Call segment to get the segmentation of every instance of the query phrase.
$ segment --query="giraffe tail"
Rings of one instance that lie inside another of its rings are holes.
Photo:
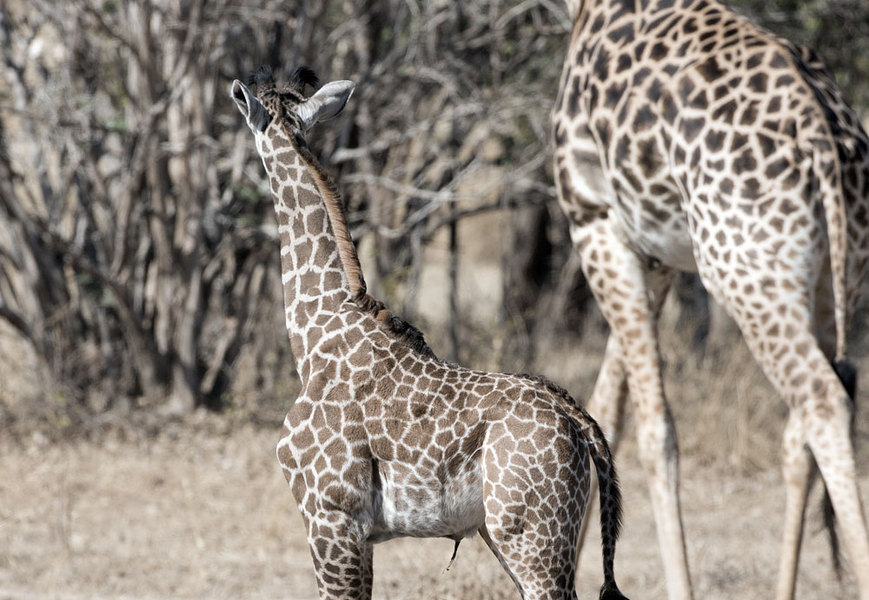
[[[834,302],[834,318],[836,334],[835,355],[831,364],[852,402],[856,399],[856,369],[847,359],[847,323],[848,319],[847,274],[848,236],[844,191],[842,185],[842,171],[837,149],[836,137],[832,131],[829,137],[830,148],[825,151],[825,146],[821,145],[822,150],[814,152],[814,166],[826,222]],[[832,563],[837,577],[841,578],[841,555],[835,513],[828,487],[824,484],[824,497],[822,503],[823,522],[829,537]],[[856,406],[852,404],[851,416],[853,425]]]
[[[847,333],[846,326],[848,318],[847,295],[847,227],[844,200],[838,156],[831,156],[836,150],[815,155],[814,165],[826,221],[834,303],[834,318],[836,334],[835,358],[831,362],[833,368],[853,402],[855,398],[856,370],[852,364],[846,360]],[[824,484],[824,497],[822,503],[823,522],[829,537],[832,563],[837,576],[841,579],[841,565],[840,548],[835,513],[828,487]],[[831,135],[832,147],[837,147]],[[852,409],[852,421],[855,413]]]
[[[812,132],[801,131],[800,147],[810,164],[817,183],[817,194],[821,201],[826,224],[834,301],[834,313],[836,336],[835,361],[844,361],[846,357],[846,341],[848,313],[847,288],[848,228],[842,162],[846,156],[853,156],[856,151],[847,129],[822,98],[826,95],[835,97],[840,95],[828,70],[810,49],[792,47],[791,51],[798,70],[815,93],[817,111],[827,126]]]
[[[818,101],[817,107],[827,122],[826,131],[811,139],[805,140],[804,152],[812,161],[812,167],[817,183],[817,190],[823,209],[826,225],[834,305],[834,319],[836,335],[835,355],[831,364],[852,402],[856,400],[856,368],[845,359],[847,354],[848,288],[848,229],[845,191],[843,185],[842,157],[853,153],[849,138],[839,119],[820,99],[823,93],[835,96],[839,93],[828,71],[811,50],[800,48],[793,51],[797,66],[802,71],[807,74],[806,81],[812,83]],[[839,540],[834,509],[828,488],[824,481],[824,497],[822,503],[823,522],[829,537],[832,561],[837,577],[841,578],[841,562]],[[851,417],[853,426],[856,406],[852,404]]]
[[[589,439],[593,462],[596,470],[599,484],[599,497],[604,583],[600,591],[600,600],[627,600],[619,590],[615,581],[614,570],[615,546],[621,530],[622,518],[622,503],[620,487],[611,452],[605,437],[599,426],[587,413],[588,424],[592,434]]]

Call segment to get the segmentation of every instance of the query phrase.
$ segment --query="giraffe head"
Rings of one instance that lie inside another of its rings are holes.
[[[305,96],[305,86],[317,87],[318,77],[309,69],[303,66],[296,69],[285,86],[278,89],[271,68],[261,67],[252,78],[257,92],[255,96],[246,85],[237,80],[232,83],[231,96],[255,137],[257,148],[262,154],[267,147],[263,143],[266,139],[270,140],[272,150],[285,144],[274,144],[275,138],[288,136],[298,145],[304,146],[305,134],[315,123],[332,118],[341,112],[353,91],[355,85],[346,79],[327,83],[309,97]]]

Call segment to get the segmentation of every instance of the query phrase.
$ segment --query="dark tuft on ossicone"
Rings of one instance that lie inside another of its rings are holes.
[[[266,89],[273,88],[275,85],[275,80],[271,67],[265,65],[258,68],[256,72],[249,78],[248,83],[250,85],[255,85],[258,93]]]
[[[289,83],[304,95],[305,88],[306,84],[316,89],[319,85],[319,78],[312,69],[306,66],[298,66],[292,73],[289,79]]]

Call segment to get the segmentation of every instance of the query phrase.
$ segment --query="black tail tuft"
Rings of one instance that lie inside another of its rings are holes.
[[[823,523],[828,533],[831,549],[831,558],[836,575],[840,580],[842,575],[842,565],[839,538],[836,523],[836,517],[829,491],[825,488],[822,507]],[[856,399],[857,369],[850,361],[832,361],[831,365],[853,403]],[[855,410],[852,410],[851,419],[852,428],[854,422]]]
[[[842,384],[852,400],[856,398],[857,371],[855,366],[850,361],[833,361],[832,366]]]
[[[829,492],[825,487],[822,509],[824,526],[828,533],[830,543],[832,564],[837,577],[841,582],[842,572],[841,554],[838,533],[836,525],[836,516]]]
[[[614,584],[610,585],[605,585],[601,589],[599,599],[602,600],[628,600],[619,590]]]

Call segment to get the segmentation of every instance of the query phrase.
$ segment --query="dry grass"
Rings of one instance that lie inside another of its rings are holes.
[[[226,432],[223,422],[207,417],[205,422],[179,424],[154,439],[108,440],[100,446],[86,441],[47,445],[35,440],[27,447],[2,445],[0,491],[0,598],[277,598],[306,599],[315,597],[314,582],[301,524],[271,452],[277,433],[246,426]],[[767,471],[748,476],[705,469],[689,458],[685,461],[684,506],[692,566],[699,597],[712,599],[768,595],[776,569],[777,518],[783,498],[776,473]],[[464,541],[453,569],[445,571],[452,548],[450,540],[398,540],[378,546],[376,553],[376,598],[516,598],[514,590],[498,564],[478,540]],[[620,454],[627,512],[626,527],[617,562],[622,587],[635,598],[665,597],[654,529],[643,480],[629,443]],[[818,514],[812,509],[800,584],[801,598],[845,598],[854,591],[850,584],[841,589],[832,573],[823,536],[812,534],[819,529]],[[601,578],[594,534],[578,577],[582,597],[594,597]]]

